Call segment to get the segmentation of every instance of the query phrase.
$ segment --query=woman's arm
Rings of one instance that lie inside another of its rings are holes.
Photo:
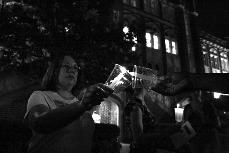
[[[50,109],[46,106],[41,104],[42,105],[37,105],[32,108],[31,109],[26,119],[26,121],[36,132],[44,134],[50,133],[55,131],[64,127],[68,124],[75,120],[85,112],[86,108],[85,106],[77,103],[74,103],[69,105],[52,110],[48,110]]]
[[[41,133],[49,133],[62,128],[66,126],[68,124],[80,117],[86,110],[90,110],[93,106],[100,104],[101,101],[112,93],[112,90],[100,84],[95,85],[91,86],[86,90],[84,98],[82,98],[81,103],[74,103],[52,110],[49,109],[47,104],[46,106],[44,102],[40,101],[44,101],[44,97],[36,95],[37,97],[30,98],[30,100],[28,100],[37,104],[38,103],[38,105],[33,106],[29,111],[27,115],[26,120],[28,123],[36,132]]]

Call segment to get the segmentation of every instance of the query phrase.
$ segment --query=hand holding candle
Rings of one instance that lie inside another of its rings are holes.
[[[182,122],[183,120],[183,116],[184,108],[179,108],[180,104],[177,104],[177,108],[174,108],[175,112],[175,120],[178,122]]]

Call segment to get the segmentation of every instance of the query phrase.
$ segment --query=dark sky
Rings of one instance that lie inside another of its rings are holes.
[[[199,15],[199,23],[202,30],[204,30],[209,33],[219,37],[222,38],[229,37],[229,0],[196,0],[197,2],[197,7]]]

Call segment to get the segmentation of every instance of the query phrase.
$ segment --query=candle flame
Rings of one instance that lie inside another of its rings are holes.
[[[177,105],[177,108],[181,107],[180,106],[179,102]]]

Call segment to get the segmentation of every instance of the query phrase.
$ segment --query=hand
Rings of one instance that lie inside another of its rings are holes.
[[[192,82],[191,83],[190,79],[187,74],[179,73],[174,73],[167,76],[166,75],[166,79],[162,79],[156,86],[151,88],[154,91],[167,96],[171,96],[179,94],[183,92],[190,91],[194,90],[193,89]]]
[[[113,93],[113,90],[105,85],[100,83],[98,84],[96,84],[91,86],[86,89],[82,98],[81,103],[82,104],[87,108],[85,109],[91,109],[93,106],[98,105],[102,102],[104,98],[106,98]]]

